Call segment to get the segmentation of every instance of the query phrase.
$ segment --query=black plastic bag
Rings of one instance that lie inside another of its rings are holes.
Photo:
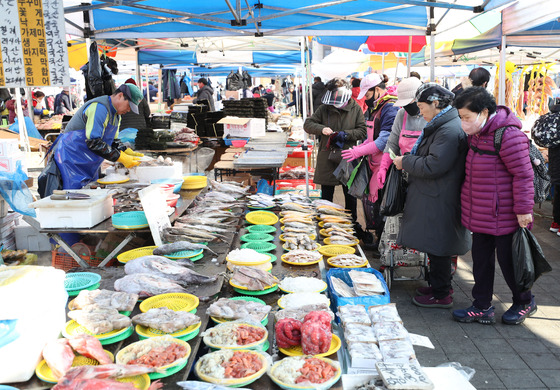
[[[406,186],[402,176],[402,171],[397,169],[394,164],[391,164],[388,171],[386,181],[385,180],[383,195],[380,207],[380,214],[387,216],[394,216],[403,212],[406,198]]]
[[[541,247],[536,238],[528,229],[522,229],[526,231],[527,236],[530,245],[534,268],[535,276],[534,280],[536,281],[542,274],[552,271],[552,267],[550,265],[547,261],[545,257]]]
[[[347,184],[348,188],[348,194],[360,200],[367,192],[369,181],[371,177],[371,172],[369,168],[369,164],[366,157],[364,157],[352,172],[350,179]]]
[[[543,273],[550,272],[552,268],[545,258],[542,249],[533,234],[527,228],[519,228],[514,234],[512,240],[512,253],[515,281],[520,292],[524,292],[530,290],[535,282]]]
[[[344,159],[339,163],[339,164],[337,168],[334,170],[333,174],[337,180],[338,180],[345,185],[349,180],[351,176],[353,170],[355,166],[354,166],[353,162],[350,162]]]

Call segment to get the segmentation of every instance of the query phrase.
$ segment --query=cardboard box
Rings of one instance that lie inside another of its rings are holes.
[[[258,137],[264,137],[266,134],[265,118],[248,118],[226,117],[219,120],[217,123],[224,125],[224,136],[243,137],[257,138]]]
[[[241,97],[241,91],[239,90],[237,91],[225,91],[225,100],[239,100]]]
[[[0,139],[0,157],[9,157],[12,155],[18,154],[21,152],[19,148],[19,143],[18,139]]]
[[[25,153],[17,151],[19,153],[13,153],[9,156],[4,156],[0,157],[0,172],[16,172],[16,165],[17,161],[22,161],[22,167],[24,172],[27,173],[27,170],[25,157]]]

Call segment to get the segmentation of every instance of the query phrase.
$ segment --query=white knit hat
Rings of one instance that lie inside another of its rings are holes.
[[[397,94],[398,100],[393,105],[400,107],[405,106],[409,104],[414,100],[416,91],[422,83],[418,78],[414,77],[410,77],[403,80],[398,84],[397,89]]]

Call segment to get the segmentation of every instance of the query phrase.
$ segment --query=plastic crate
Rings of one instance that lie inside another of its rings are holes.
[[[56,251],[52,251],[52,267],[66,271],[80,266],[73,257],[66,253]],[[99,265],[105,258],[93,256],[80,256],[89,266],[95,267]],[[117,259],[113,258],[105,266],[111,266],[115,264],[116,260]]]
[[[369,268],[361,268],[345,269],[333,268],[328,271],[326,276],[328,287],[328,291],[331,301],[331,308],[334,313],[336,313],[339,306],[350,305],[363,305],[367,308],[371,306],[382,305],[390,303],[390,293],[382,274],[376,270],[368,267]],[[380,295],[353,297],[343,297],[338,295],[333,287],[331,280],[331,276],[337,277],[350,286],[353,286],[352,281],[348,274],[350,271],[354,271],[372,273],[379,279],[385,290],[384,294]]]

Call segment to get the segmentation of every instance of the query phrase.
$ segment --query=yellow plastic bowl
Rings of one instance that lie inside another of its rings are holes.
[[[167,335],[168,336],[159,336],[162,338],[169,338],[174,343],[184,346],[186,349],[185,355],[179,358],[173,362],[165,366],[157,367],[163,370],[176,366],[182,363],[187,359],[188,359],[191,353],[191,348],[189,344],[185,341],[178,339],[172,337]],[[156,337],[148,339],[142,340],[131,344],[124,348],[119,351],[116,356],[116,364],[127,364],[127,362],[123,360],[123,356],[131,349],[134,348],[141,343],[150,344],[154,339],[158,339]]]
[[[141,303],[139,307],[142,313],[154,308],[166,307],[175,311],[190,311],[198,307],[199,303],[199,298],[194,295],[185,293],[169,293],[158,295],[148,298]]]
[[[207,185],[207,177],[205,176],[184,176],[183,179],[183,183],[181,187],[181,189],[185,190],[200,189],[205,188]]]

